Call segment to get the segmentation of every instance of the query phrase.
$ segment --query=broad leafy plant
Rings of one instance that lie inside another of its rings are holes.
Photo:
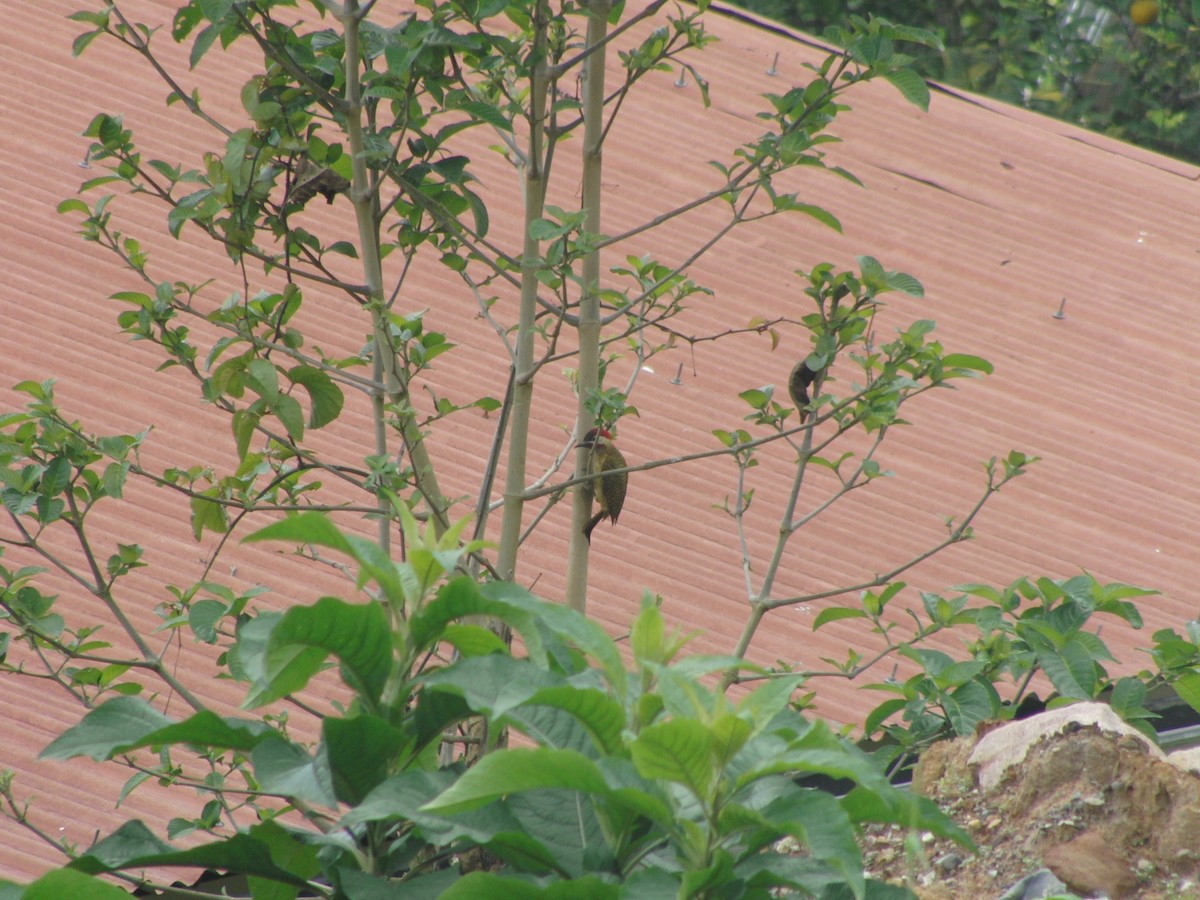
[[[1115,662],[1094,619],[1104,613],[1139,629],[1143,621],[1132,599],[1157,593],[1127,584],[1103,584],[1087,573],[1067,579],[1023,578],[1001,589],[981,584],[960,585],[949,598],[922,591],[920,610],[906,609],[913,630],[901,637],[901,624],[889,615],[888,606],[906,587],[902,581],[892,582],[884,591],[864,591],[857,606],[828,606],[815,617],[814,628],[843,619],[865,619],[886,642],[886,649],[868,659],[852,651],[845,660],[830,660],[835,669],[819,674],[858,677],[892,654],[915,663],[918,672],[903,680],[892,678],[865,686],[894,696],[875,707],[863,722],[866,737],[884,733],[889,738],[876,755],[888,765],[899,766],[912,761],[929,743],[950,736],[972,735],[982,722],[1010,719],[1021,710],[1086,700],[1104,700],[1129,723],[1154,739],[1153,714],[1144,707],[1147,691],[1158,682],[1184,686],[1196,676],[1195,655],[1184,652],[1184,642],[1177,643],[1179,664],[1174,671],[1161,654],[1155,656],[1159,671],[1112,678],[1105,665]],[[965,644],[963,658],[920,646],[928,637],[956,626]],[[1044,699],[1030,693],[1034,687],[1050,692]],[[1159,634],[1155,640],[1166,646],[1167,636]]]
[[[821,897],[841,889],[858,898],[889,893],[864,879],[855,828],[867,821],[890,822],[970,841],[929,803],[892,787],[874,763],[819,722],[807,721],[791,704],[799,678],[771,680],[734,701],[699,680],[732,662],[728,658],[680,657],[685,641],[668,633],[658,604],[649,597],[631,629],[632,670],[605,631],[579,613],[498,581],[482,585],[451,572],[469,548],[405,518],[410,559],[397,565],[380,556],[377,545],[341,532],[321,513],[305,513],[262,529],[249,539],[299,542],[347,555],[373,590],[358,603],[329,597],[276,612],[240,616],[225,656],[228,675],[246,683],[250,711],[303,690],[332,661],[350,698],[344,713],[323,716],[316,745],[299,742],[277,721],[201,712],[173,720],[140,696],[111,696],[45,749],[46,758],[122,759],[215,797],[201,819],[188,824],[204,837],[185,849],[158,838],[140,821],[130,821],[73,859],[65,871],[90,876],[164,866],[216,868],[245,875],[254,897],[313,896],[362,900],[386,896],[503,897],[766,897],[779,888]],[[471,715],[485,717],[488,751],[473,767],[440,764],[437,750],[448,728]],[[805,773],[850,780],[854,786],[841,798],[796,783]],[[473,617],[500,619],[522,639],[520,657]],[[64,873],[53,873],[18,895],[32,900],[63,884]],[[481,849],[493,860],[489,870],[463,874],[458,861]],[[76,898],[105,897],[109,886],[80,879],[70,881]],[[498,748],[494,741],[509,729],[524,746]],[[404,627],[389,630],[386,610],[404,611]],[[455,661],[431,665],[426,661],[452,646]],[[786,838],[806,851],[801,856],[778,849]]]

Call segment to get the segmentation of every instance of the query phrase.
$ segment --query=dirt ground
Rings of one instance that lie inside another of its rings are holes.
[[[932,798],[976,842],[977,854],[931,835],[909,835],[899,828],[875,828],[866,835],[865,857],[870,873],[896,883],[907,883],[922,900],[998,900],[1023,879],[1047,867],[1079,898],[1200,899],[1200,777],[1154,755],[1138,738],[1107,733],[1090,726],[1043,738],[990,790],[979,786],[978,768],[968,762],[978,739],[969,737],[941,743],[924,753],[913,788]]]

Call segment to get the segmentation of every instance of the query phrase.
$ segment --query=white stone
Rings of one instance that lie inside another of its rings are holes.
[[[1200,774],[1200,747],[1182,749],[1169,753],[1167,757],[1168,761],[1182,770]]]
[[[1163,752],[1140,732],[1125,723],[1108,705],[1100,703],[1079,703],[1044,712],[1026,719],[1014,721],[989,732],[978,742],[969,759],[970,764],[977,766],[979,785],[987,791],[997,786],[1011,767],[1020,764],[1025,758],[1029,748],[1045,737],[1062,733],[1067,726],[1073,723],[1080,726],[1098,726],[1103,732],[1131,736],[1142,742],[1153,756],[1163,758]]]

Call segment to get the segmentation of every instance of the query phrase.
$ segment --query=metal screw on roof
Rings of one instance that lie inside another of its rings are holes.
[[[687,85],[685,74],[685,68],[681,66],[678,78],[674,83],[677,88],[681,88]]]
[[[681,379],[683,368],[683,363],[680,363],[675,378],[671,379],[669,383],[676,385],[681,385],[682,381]]]
[[[766,71],[766,75],[773,77],[778,76],[778,64],[780,55],[777,51],[771,65]]]
[[[89,150],[85,152],[83,159],[78,163],[78,167],[86,169],[90,168],[90,147]]]
[[[1059,309],[1056,312],[1052,313],[1052,317],[1059,320],[1065,319],[1065,311],[1066,299],[1064,296],[1061,300]]]

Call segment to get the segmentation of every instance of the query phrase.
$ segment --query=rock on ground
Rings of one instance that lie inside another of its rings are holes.
[[[1024,878],[1048,868],[1078,896],[1161,900],[1200,896],[1200,776],[1165,757],[1158,748],[1098,704],[1079,704],[992,729],[983,734],[939,743],[924,753],[914,777],[914,789],[930,797],[973,837],[979,851],[975,856],[950,843],[927,836],[921,860],[904,851],[904,834],[897,829],[876,829],[867,833],[866,858],[873,875],[909,883],[923,900],[957,897],[996,900]],[[953,867],[938,863],[957,853]]]

